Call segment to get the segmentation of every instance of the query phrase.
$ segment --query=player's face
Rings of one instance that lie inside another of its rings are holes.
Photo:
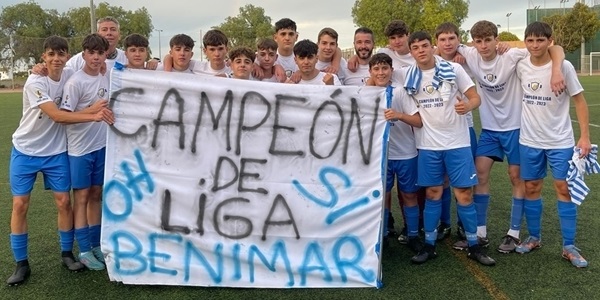
[[[372,78],[376,86],[382,87],[386,87],[389,83],[391,79],[393,68],[389,65],[384,63],[380,63],[373,66],[369,69],[371,80]]]
[[[374,48],[373,37],[370,33],[357,33],[354,37],[354,48],[357,56],[361,59],[367,59],[371,57]]]
[[[454,33],[440,33],[437,38],[437,46],[439,50],[443,57],[452,57],[456,54],[457,48],[460,43],[458,36]]]
[[[388,36],[388,41],[391,48],[395,51],[400,54],[407,54],[410,52],[408,46],[408,35],[404,34],[405,35],[396,34],[389,37]]]
[[[176,45],[171,48],[169,52],[173,59],[173,67],[179,70],[184,70],[188,68],[190,60],[193,55],[192,48],[181,45]]]
[[[147,51],[146,47],[141,47],[131,46],[126,49],[126,55],[128,62],[128,66],[131,68],[144,68],[144,64],[146,60],[147,56]]]
[[[271,49],[262,49],[264,50],[259,50],[257,53],[257,60],[261,68],[265,69],[269,69],[272,68],[277,59],[277,54],[275,50]]]
[[[120,34],[118,25],[115,23],[111,21],[105,21],[107,22],[103,22],[98,25],[98,34],[107,39],[108,43],[109,41],[110,48],[116,48],[120,38]]]
[[[435,62],[433,56],[434,50],[429,40],[425,39],[426,40],[417,41],[413,42],[410,47],[410,52],[413,57],[419,66],[419,67],[423,69],[427,69],[431,68],[435,66]]]
[[[107,52],[102,50],[91,50],[87,49],[82,52],[82,56],[86,64],[86,67],[95,72],[100,71],[100,69],[105,63]]]
[[[487,61],[495,58],[496,54],[496,47],[498,40],[492,36],[482,38],[478,37],[473,39],[473,44],[483,59]]]
[[[548,54],[548,48],[550,45],[552,40],[544,36],[529,36],[525,38],[525,44],[527,49],[532,57],[536,58],[540,58]]]
[[[233,77],[241,79],[249,79],[252,69],[253,61],[249,58],[243,55],[241,55],[232,60],[230,65],[233,75]]]
[[[295,61],[301,73],[305,75],[311,75],[311,73],[315,70],[315,66],[317,62],[317,56],[315,55],[310,55],[312,56],[303,57],[295,56]]]
[[[298,38],[298,33],[295,31],[291,29],[280,29],[273,37],[276,42],[277,42],[278,46],[278,48],[283,50],[284,51],[291,51]]]
[[[204,48],[204,52],[208,60],[212,62],[217,62],[217,63],[225,61],[227,53],[227,48],[225,45],[211,46],[210,45]]]
[[[318,45],[319,53],[322,59],[329,61],[331,60],[337,48],[337,40],[330,36],[326,34],[325,34],[320,37]]]
[[[59,51],[51,49],[47,49],[42,55],[42,59],[46,64],[46,66],[50,72],[55,71],[62,70],[69,58],[69,53],[64,50]]]

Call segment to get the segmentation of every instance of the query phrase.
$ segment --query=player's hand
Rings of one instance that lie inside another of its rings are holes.
[[[302,76],[300,72],[298,71],[297,71],[291,75],[289,79],[290,80],[294,83],[297,83],[301,80]]]
[[[274,65],[274,73],[278,82],[286,82],[287,80],[287,76],[284,68],[280,65]]]
[[[375,82],[373,78],[372,80],[372,77],[370,77],[366,80],[365,85],[366,86],[375,86]]]
[[[32,74],[43,76],[48,76],[48,70],[46,67],[45,63],[39,63],[35,65],[34,65],[31,70]]]
[[[329,66],[322,70],[324,72],[333,74],[337,74],[339,68],[335,66],[333,64]]]
[[[105,75],[107,71],[107,68],[106,63],[102,63],[104,64],[101,64],[100,69],[100,73],[103,75]]]
[[[457,101],[455,105],[455,110],[457,114],[462,115],[463,115],[469,112],[470,108],[468,102],[461,98],[457,96]]]
[[[498,54],[502,55],[503,54],[507,52],[511,48],[509,44],[505,42],[499,42],[496,47]]]
[[[103,109],[108,107],[108,101],[104,99],[100,99],[87,108],[86,111],[88,113],[95,114],[99,113]]]
[[[354,73],[355,72],[358,70],[359,63],[358,60],[358,56],[356,55],[354,55],[348,60],[347,65],[348,69],[352,72]]]
[[[551,79],[551,89],[553,93],[557,96],[561,94],[561,93],[565,91],[566,87],[565,81],[562,72],[552,72]]]
[[[113,125],[115,122],[114,114],[113,113],[110,109],[106,108],[103,108],[102,110],[95,114],[96,120],[97,121],[103,121],[107,123],[109,125]]]
[[[398,113],[394,110],[389,108],[384,110],[384,116],[386,120],[397,121],[400,119],[399,113]]]
[[[155,59],[151,59],[145,63],[145,69],[150,70],[156,70],[157,67],[159,63],[159,61]]]
[[[259,80],[263,80],[264,78],[264,72],[262,68],[257,64],[253,64],[252,68],[252,72],[251,73],[253,77],[259,79]]]
[[[577,148],[581,149],[580,150],[580,156],[578,157],[582,158],[586,156],[590,153],[591,149],[591,143],[589,139],[590,138],[582,138],[584,137],[580,138],[577,144]]]
[[[461,65],[466,63],[466,58],[459,53],[457,51],[452,61],[456,63],[461,64]]]
[[[332,74],[330,73],[326,73],[323,78],[323,82],[327,85],[333,85],[334,83],[334,78]]]

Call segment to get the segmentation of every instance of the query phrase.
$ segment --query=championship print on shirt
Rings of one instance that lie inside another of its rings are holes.
[[[542,79],[535,78],[528,81],[526,85],[526,90],[524,96],[524,100],[525,104],[529,105],[546,106],[548,101],[552,101],[552,97],[548,96],[540,95],[534,95],[538,92],[542,92]]]

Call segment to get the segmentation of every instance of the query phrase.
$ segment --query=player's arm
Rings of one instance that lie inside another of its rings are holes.
[[[349,71],[355,73],[358,69],[359,64],[358,60],[358,56],[355,54],[350,57],[347,62],[347,67]]]
[[[409,115],[405,113],[399,112],[393,109],[389,108],[384,110],[384,116],[386,120],[396,121],[400,121],[404,122],[409,125],[414,127],[421,128],[423,124],[422,125],[422,120],[419,113],[418,112],[412,115]]]
[[[173,60],[171,55],[170,54],[166,54],[163,59],[162,63],[163,67],[163,70],[166,72],[171,72],[173,67]]]
[[[51,101],[38,105],[42,112],[55,122],[63,124],[71,124],[89,122],[95,122],[104,121],[110,125],[114,124],[114,116],[111,110],[106,106],[108,105],[107,101],[99,101],[92,106],[91,106],[89,110],[84,110],[76,112],[72,112],[58,109],[55,103]],[[97,111],[94,113],[90,112]]]
[[[580,157],[583,157],[590,153],[591,147],[590,137],[589,132],[589,116],[588,105],[582,92],[573,96],[573,101],[575,105],[575,109],[580,130],[580,137],[577,143],[577,147],[581,149]]]
[[[471,111],[479,107],[481,103],[480,97],[476,91],[475,87],[471,86],[468,90],[463,93],[464,97],[457,96],[457,102],[455,105],[455,110],[459,115],[463,115],[470,111]]]
[[[566,84],[564,79],[564,75],[562,72],[562,64],[565,59],[564,51],[562,47],[557,45],[550,46],[548,49],[552,62],[551,89],[553,93],[557,96],[561,93],[566,89]]]
[[[341,60],[342,56],[342,53],[339,47],[337,47],[335,52],[334,53],[332,58],[331,65],[324,69],[323,71],[327,73],[337,74],[340,69]]]

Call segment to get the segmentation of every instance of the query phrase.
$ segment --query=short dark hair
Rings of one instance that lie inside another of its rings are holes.
[[[326,28],[321,29],[319,33],[318,34],[318,41],[320,41],[322,36],[325,35],[327,35],[333,38],[336,42],[337,44],[338,38],[338,33],[333,29],[329,27],[324,27]]]
[[[384,31],[385,36],[389,38],[393,35],[401,35],[401,36],[409,34],[409,30],[407,25],[401,20],[392,20],[386,27]]]
[[[124,46],[126,50],[129,47],[141,47],[148,48],[149,44],[148,39],[140,34],[134,33],[129,35],[124,39]]]
[[[169,44],[171,48],[175,47],[176,46],[182,46],[187,47],[193,49],[195,44],[194,40],[189,36],[185,34],[178,34],[173,36],[170,40]]]
[[[493,36],[494,38],[498,36],[498,29],[497,25],[491,22],[486,20],[482,20],[475,23],[470,30],[471,36],[473,39],[478,38],[485,38],[489,36]]]
[[[262,38],[264,39],[260,39],[257,44],[257,49],[260,50],[272,50],[277,51],[278,47],[278,45],[273,39],[269,38]]]
[[[427,32],[423,31],[418,31],[413,33],[409,36],[408,43],[410,48],[411,44],[425,40],[427,40],[431,43],[432,43],[432,39],[430,35]]]
[[[293,49],[294,55],[301,58],[313,56],[317,55],[318,51],[318,45],[315,43],[307,39],[302,40],[296,43]]]
[[[236,47],[229,52],[228,56],[231,61],[240,56],[244,56],[248,58],[253,62],[254,62],[255,58],[255,52],[249,48],[247,47]]]
[[[460,37],[460,31],[458,27],[453,23],[449,22],[445,22],[437,26],[435,33],[435,38],[437,39],[441,33],[452,33],[456,34],[457,37]]]
[[[96,33],[95,33],[87,35],[83,40],[82,43],[82,48],[83,50],[94,51],[101,51],[105,52],[108,51],[109,47],[109,42],[103,37]]]
[[[530,24],[526,27],[524,37],[526,38],[530,36],[541,37],[551,38],[552,36],[552,29],[548,23],[542,22],[537,21]]]
[[[359,34],[357,33],[361,33],[370,34],[373,38],[374,34],[373,32],[370,28],[366,27],[360,27],[355,30],[354,35]]]
[[[69,49],[69,44],[68,42],[65,38],[55,35],[47,37],[44,41],[43,46],[44,51],[49,50],[49,49],[58,52],[63,52],[68,53]]]
[[[205,35],[203,37],[203,45],[205,49],[208,46],[214,46],[214,47],[223,45],[228,46],[228,39],[227,37],[221,30],[217,29],[213,29],[208,31],[207,31]]]
[[[283,18],[281,19],[275,23],[275,27],[274,29],[276,34],[279,30],[285,29],[289,29],[295,31],[293,32],[297,31],[297,27],[295,22],[292,20],[288,18]]]
[[[380,64],[386,64],[390,66],[391,67],[393,67],[393,61],[391,57],[388,54],[384,53],[379,53],[374,55],[370,58],[369,65],[369,69],[370,69],[374,66]]]

